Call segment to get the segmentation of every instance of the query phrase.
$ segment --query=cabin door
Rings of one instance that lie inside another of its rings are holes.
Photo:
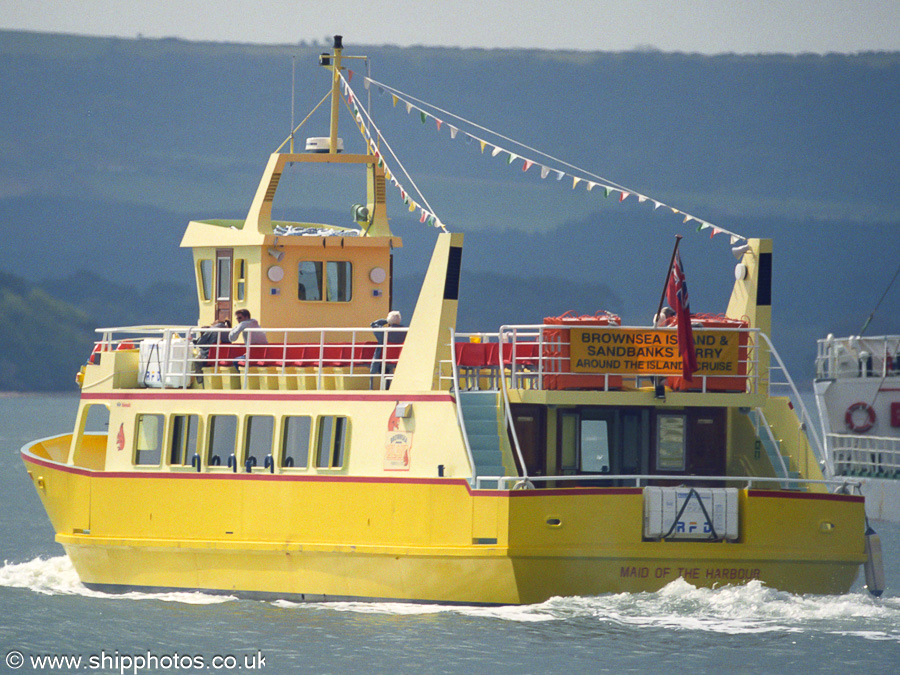
[[[216,304],[216,320],[232,320],[232,293],[233,249],[216,249],[216,282],[215,286]]]

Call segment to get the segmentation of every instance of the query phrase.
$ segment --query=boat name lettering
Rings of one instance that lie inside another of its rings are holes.
[[[670,578],[674,579],[680,577],[686,580],[710,580],[747,581],[760,578],[761,572],[760,568],[705,568],[695,567],[691,568],[675,567],[622,566],[620,570],[620,577],[627,578],[656,578],[661,579]]]

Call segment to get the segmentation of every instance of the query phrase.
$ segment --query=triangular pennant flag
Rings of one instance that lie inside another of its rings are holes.
[[[589,181],[587,187],[587,191],[590,192],[597,184],[591,181]]]
[[[680,212],[679,210],[673,207],[669,207],[673,213],[674,214],[679,214]]]
[[[529,168],[533,165],[533,161],[526,159],[525,158],[522,170],[524,172],[528,171]]]
[[[351,90],[348,94],[348,102],[349,104],[353,104],[354,100],[354,97],[352,92]]]
[[[436,221],[436,219],[434,215],[432,215],[427,219],[427,223],[431,225],[434,225]]]
[[[511,152],[507,160],[507,164],[512,164],[513,161],[519,157]]]
[[[687,223],[692,218],[690,215],[686,214],[685,215],[683,222],[683,223]]]
[[[612,188],[608,186],[604,186],[604,193],[605,191],[604,197],[607,198],[609,197],[612,191]]]
[[[399,100],[397,96],[393,94],[391,95],[392,99],[392,106],[395,107],[396,107],[398,100]]]
[[[573,176],[573,182],[572,189],[574,189],[580,181],[581,179],[578,177]]]
[[[413,107],[411,103],[410,102],[406,102],[406,109],[408,114],[410,114]]]
[[[730,238],[730,243],[732,246],[736,244],[740,240],[737,236],[733,235]]]
[[[618,201],[623,202],[630,194],[631,193],[624,191],[623,190]]]
[[[441,125],[443,124],[442,120],[436,118],[435,117],[436,121],[437,130],[440,131]]]
[[[481,153],[483,154],[484,151],[486,146],[486,142],[482,140],[480,143]]]
[[[450,135],[451,139],[455,139],[457,135],[458,131],[458,129],[451,125],[449,127],[450,131]]]
[[[353,77],[354,71],[348,69],[348,83],[350,80],[351,82]]]
[[[418,205],[412,200],[410,200],[409,205],[409,211],[413,213],[416,209]]]
[[[498,147],[500,146],[495,146],[492,152],[492,157],[495,157],[502,152],[502,148]]]
[[[423,125],[426,121],[428,117],[427,113],[423,111],[420,111],[420,118]]]
[[[646,201],[647,199],[647,197],[643,195],[637,195],[637,196],[639,203],[642,203]]]
[[[427,218],[427,212],[423,209],[421,213],[420,222],[421,223],[425,223]]]
[[[541,166],[540,176],[543,180],[544,179],[548,176],[550,171],[549,167],[545,166]]]
[[[721,233],[723,231],[722,230],[718,228],[713,226],[711,230],[710,238],[712,238],[717,234]]]
[[[654,211],[663,205],[661,202],[654,200],[652,200],[654,205]]]
[[[561,181],[564,176],[565,175],[563,171],[559,170],[557,172],[557,181]]]

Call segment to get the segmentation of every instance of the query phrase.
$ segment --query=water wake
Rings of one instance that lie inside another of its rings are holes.
[[[227,602],[236,599],[231,596],[212,595],[196,592],[181,592],[151,593],[133,592],[121,594],[111,594],[90,590],[81,583],[71,562],[65,555],[51,558],[38,558],[22,563],[10,563],[5,561],[0,570],[0,587],[23,588],[45,595],[77,595],[85,597],[113,599],[138,600],[150,599],[160,601],[203,605]]]
[[[447,613],[517,622],[561,621],[566,622],[593,622],[612,626],[689,631],[733,635],[779,632],[816,632],[855,636],[875,641],[900,641],[900,598],[875,599],[862,592],[836,596],[796,595],[768,588],[758,581],[739,586],[725,586],[713,589],[696,587],[678,578],[656,593],[624,593],[585,597],[553,598],[538,605],[494,607],[464,607],[394,603],[323,603],[315,606],[319,609],[375,614],[412,615]],[[302,606],[280,601],[274,604],[285,608]]]
[[[415,616],[443,614],[520,623],[557,622],[645,629],[659,629],[711,634],[816,633],[857,637],[871,641],[900,643],[900,597],[875,599],[863,592],[834,596],[797,595],[772,589],[755,580],[740,586],[724,586],[713,589],[696,587],[682,579],[677,579],[655,593],[623,593],[584,597],[553,598],[541,604],[525,606],[484,607],[382,602],[297,603],[285,600],[270,602],[271,606],[287,611],[327,611],[374,615]],[[85,597],[124,600],[151,600],[198,605],[215,604],[233,601],[234,597],[191,592],[109,594],[90,590],[82,585],[68,557],[39,558],[23,563],[4,563],[0,568],[0,587],[23,588],[43,595],[77,595]]]

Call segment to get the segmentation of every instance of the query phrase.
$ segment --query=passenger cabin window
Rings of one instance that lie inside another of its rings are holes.
[[[341,468],[343,464],[344,452],[347,434],[348,418],[340,416],[324,416],[319,419],[319,424],[317,440],[317,455],[316,464],[317,468]]]
[[[325,264],[321,261],[300,261],[298,268],[298,299],[304,301],[319,301],[324,300],[328,302],[349,302],[352,298],[352,264],[348,261],[329,261]]]
[[[134,464],[139,465],[159,465],[161,456],[164,420],[164,416],[160,414],[142,414],[137,416]]]
[[[212,299],[213,283],[213,261],[210,259],[199,260],[198,266],[198,270],[200,281],[200,287],[202,299],[205,303]]]
[[[272,448],[274,432],[274,416],[251,415],[247,419],[247,427],[245,436],[243,460],[245,464],[248,460],[252,466],[263,466],[266,457],[272,453]]]
[[[176,415],[172,417],[170,464],[183,466],[191,465],[194,456],[198,454],[198,439],[199,415]]]
[[[659,414],[657,418],[657,442],[656,465],[658,471],[684,471],[686,455],[686,419],[684,415]]]
[[[237,415],[212,415],[209,419],[209,431],[207,447],[207,466],[227,466],[229,457],[235,453],[237,425]]]
[[[309,459],[309,449],[312,421],[311,416],[287,416],[284,421],[284,425],[281,458],[281,466],[287,468],[307,468]]]

